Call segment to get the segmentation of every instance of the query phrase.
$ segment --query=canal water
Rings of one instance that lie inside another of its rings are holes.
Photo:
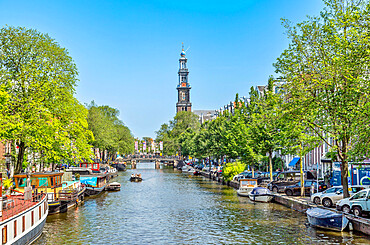
[[[166,168],[158,170],[154,170],[154,163],[140,163],[137,170],[129,170],[122,172],[113,180],[122,183],[121,192],[104,192],[100,196],[86,199],[85,204],[77,208],[70,209],[67,213],[49,216],[42,235],[36,244],[201,244],[369,244],[370,240],[363,235],[350,232],[324,232],[308,226],[305,215],[274,203],[262,204],[254,204],[247,198],[237,196],[235,190],[204,178],[183,174],[175,170]],[[142,173],[143,181],[139,183],[129,182],[130,174],[138,172]]]

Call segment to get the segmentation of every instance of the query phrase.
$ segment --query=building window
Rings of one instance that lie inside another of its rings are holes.
[[[25,230],[25,216],[22,216],[22,232],[26,231]]]
[[[31,226],[35,225],[34,224],[34,211],[32,211],[31,214]]]
[[[14,239],[17,235],[17,220],[15,220],[14,223]]]
[[[186,95],[185,97],[185,92],[182,92],[182,100],[186,100],[185,99]]]
[[[7,242],[7,227],[6,224],[2,230],[2,244],[6,244]]]

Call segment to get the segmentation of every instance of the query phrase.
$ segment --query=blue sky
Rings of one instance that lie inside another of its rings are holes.
[[[154,137],[161,124],[169,121],[175,114],[175,105],[177,101],[176,87],[178,80],[177,74],[182,42],[188,50],[187,54],[193,109],[217,109],[234,99],[237,92],[241,96],[248,95],[251,86],[265,84],[269,76],[274,74],[273,63],[289,43],[284,33],[280,18],[286,18],[294,22],[304,21],[307,15],[318,15],[323,6],[322,0],[290,0],[194,1],[155,0],[149,1],[119,1],[67,0],[61,1],[39,0],[0,0],[0,26],[21,26],[47,33],[69,51],[78,67],[80,80],[76,95],[82,103],[88,103],[93,100],[100,105],[108,105],[120,110],[120,118],[132,131],[136,137]]]

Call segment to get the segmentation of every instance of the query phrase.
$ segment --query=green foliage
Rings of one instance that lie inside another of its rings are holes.
[[[123,123],[118,117],[120,112],[118,110],[105,105],[106,106],[98,106],[92,101],[88,107],[88,124],[89,130],[93,131],[94,139],[91,143],[94,147],[103,150],[107,150],[110,158],[114,157],[115,153],[118,152],[121,154],[126,154],[134,152],[134,138],[129,129]]]
[[[9,179],[5,179],[3,182],[3,186],[5,190],[6,190],[10,189],[13,185],[12,179],[10,177]]]
[[[9,27],[5,27],[0,30],[0,84],[1,90],[0,94],[1,108],[0,139],[13,141],[19,148],[15,170],[15,174],[21,171],[25,156],[29,152],[40,152],[46,158],[43,160],[54,162],[73,156],[79,159],[90,157],[90,146],[87,142],[92,139],[92,134],[87,130],[86,112],[77,100],[73,97],[78,75],[77,68],[67,50],[63,48],[53,39],[47,35],[32,29]]]
[[[170,121],[169,124],[162,124],[160,129],[156,133],[157,135],[156,142],[163,141],[163,153],[166,155],[175,155],[176,153],[181,151],[182,143],[185,142],[184,147],[184,151],[185,155],[191,152],[192,145],[189,141],[193,140],[194,132],[199,131],[200,127],[199,119],[197,115],[191,112],[187,111],[182,111],[177,113],[173,120]]]
[[[369,136],[368,118],[370,106],[370,79],[368,69],[368,64],[370,60],[370,41],[368,21],[370,6],[369,1],[341,0],[324,0],[326,6],[319,17],[312,17],[305,21],[294,26],[288,20],[283,20],[288,36],[291,40],[289,48],[284,51],[275,64],[277,71],[287,79],[286,91],[289,96],[288,105],[290,114],[294,114],[301,125],[306,128],[305,133],[309,135],[315,135],[330,145],[331,151],[337,152],[337,157],[342,163],[342,182],[344,186],[344,197],[349,195],[347,188],[348,160],[360,160],[368,156]]]
[[[246,167],[246,164],[240,161],[235,161],[237,162],[230,162],[226,164],[223,168],[223,172],[222,173],[225,181],[231,181],[235,175],[236,175],[244,171]]]

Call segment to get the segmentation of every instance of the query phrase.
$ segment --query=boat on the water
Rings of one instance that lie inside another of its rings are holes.
[[[106,190],[109,191],[120,191],[121,185],[120,183],[116,182],[111,182],[113,183],[108,183],[107,187],[106,185]]]
[[[315,207],[316,208],[311,208],[306,211],[309,224],[315,227],[331,230],[339,231],[343,231],[347,227],[349,220],[341,213],[339,213],[326,209]]]
[[[130,178],[130,181],[133,182],[141,182],[142,180],[141,174],[132,174]]]
[[[85,194],[88,196],[92,196],[100,194],[105,188],[107,184],[107,174],[94,174],[92,175],[88,175],[80,176],[80,180],[81,182],[86,188]]]
[[[257,179],[241,179],[239,182],[239,189],[237,191],[238,196],[249,197],[249,193],[253,190],[253,188],[257,187]]]
[[[28,181],[25,193],[20,193],[3,196],[0,200],[0,206],[4,208],[0,212],[0,224],[2,244],[32,244],[42,233],[43,228],[45,224],[48,213],[48,209],[47,196],[45,192],[45,188],[34,189],[31,185],[31,181]],[[0,186],[0,193],[2,193],[2,189]],[[0,173],[0,183],[2,178]]]
[[[126,165],[123,163],[116,162],[110,165],[115,168],[119,171],[126,171]]]
[[[45,188],[45,193],[47,193],[47,201],[49,208],[48,214],[53,214],[67,212],[67,209],[76,206],[84,201],[84,196],[85,188],[81,184],[79,180],[73,180],[70,177],[70,181],[63,181],[64,172],[41,172],[39,173],[33,173],[29,174],[31,184],[33,188]],[[25,193],[27,184],[27,175],[24,173],[15,175],[14,174],[15,190],[20,193]]]
[[[252,201],[259,202],[269,202],[272,200],[273,196],[271,192],[267,188],[261,187],[256,187],[249,193],[249,197]]]

